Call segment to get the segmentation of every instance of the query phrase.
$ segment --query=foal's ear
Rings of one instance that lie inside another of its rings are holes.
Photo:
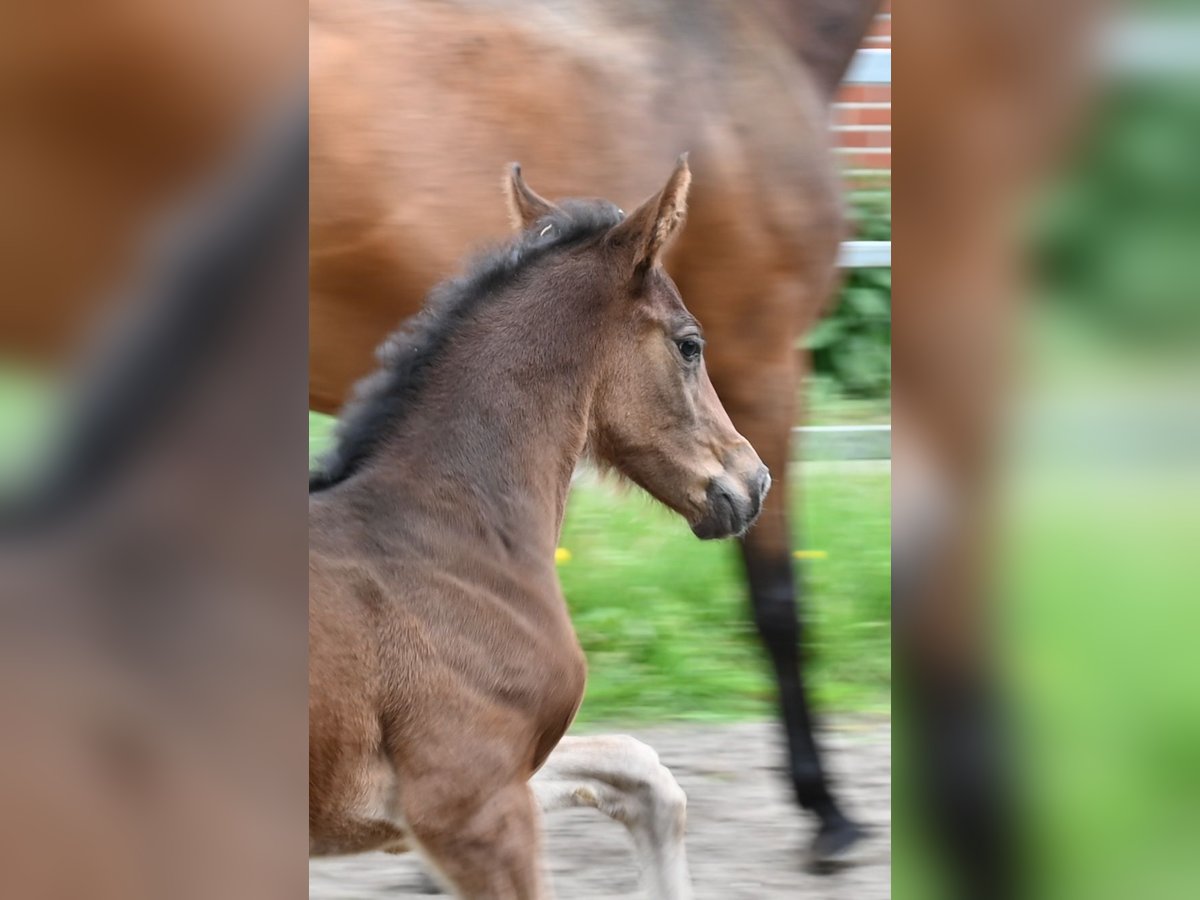
[[[686,216],[686,201],[691,178],[687,156],[686,152],[678,158],[675,168],[661,191],[644,202],[609,233],[611,243],[632,248],[635,271],[644,272],[656,264],[672,238],[682,229]]]
[[[533,191],[525,182],[522,176],[520,164],[514,162],[509,167],[504,180],[504,188],[508,205],[510,220],[516,231],[521,231],[529,227],[546,215],[557,210],[556,206]]]

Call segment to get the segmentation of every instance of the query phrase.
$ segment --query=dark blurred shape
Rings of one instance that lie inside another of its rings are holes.
[[[162,235],[146,262],[133,297],[120,304],[121,322],[102,342],[93,364],[75,376],[78,395],[66,412],[63,432],[51,455],[8,496],[0,494],[0,533],[44,530],[91,502],[136,462],[142,445],[152,438],[151,430],[170,414],[221,345],[260,294],[275,289],[262,275],[266,261],[279,254],[282,234],[307,216],[307,104],[300,102],[270,127],[231,174],[200,195],[198,204]]]
[[[305,573],[307,162],[302,30],[291,30],[292,54],[265,25],[287,20],[253,4],[218,4],[191,12],[131,1],[80,6],[74,19],[28,7],[4,23],[6,81],[4,182],[22,187],[3,214],[5,232],[22,238],[5,246],[4,348],[22,360],[49,360],[96,324],[88,309],[120,316],[92,340],[51,445],[6,488],[0,561],[0,830],[0,896],[25,898],[258,897],[300,895],[304,883],[306,738]],[[0,427],[18,435],[29,429],[23,410],[0,407]],[[144,227],[166,207],[175,208],[164,231]]]
[[[924,820],[941,864],[940,880],[948,896],[974,898],[1025,896],[1024,867],[1016,853],[1017,789],[1012,753],[1012,719],[1002,713],[988,599],[993,592],[989,545],[993,535],[993,491],[1016,309],[1018,250],[1012,234],[1022,200],[1074,119],[1080,82],[1078,53],[1088,19],[1086,5],[992,2],[965,4],[928,0],[905,10],[893,28],[902,52],[895,76],[896,104],[894,194],[900,261],[894,286],[894,661],[898,781],[909,776],[911,805],[897,807],[899,845],[903,828]],[[897,853],[897,896],[928,896],[929,885],[908,883],[913,864],[902,848]]]
[[[1180,811],[1196,798],[1194,768],[1179,761],[1197,754],[1194,647],[1195,564],[1185,546],[1196,539],[1197,411],[1195,246],[1200,210],[1193,160],[1197,85],[1193,53],[1180,52],[1198,23],[1179,9],[1152,21],[1128,13],[1104,18],[1099,3],[952,3],[924,0],[899,17],[899,161],[894,179],[901,260],[894,295],[894,535],[897,897],[1056,897],[1195,896],[1194,827]]]

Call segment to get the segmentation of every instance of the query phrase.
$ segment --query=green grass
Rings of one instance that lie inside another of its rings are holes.
[[[616,489],[606,483],[583,483],[572,494],[561,544],[572,555],[560,568],[561,581],[591,668],[582,721],[614,719],[728,719],[766,715],[771,713],[772,685],[751,621],[740,561],[734,544],[697,541],[683,522],[638,492]],[[806,548],[825,552],[825,558],[806,562],[809,638],[815,694],[822,708],[887,710],[890,691],[890,474],[886,464],[857,463],[811,467],[796,480],[807,492],[794,500],[795,515],[803,517],[810,538]]]
[[[723,720],[772,715],[772,682],[752,624],[739,556],[733,543],[697,541],[683,521],[654,503],[640,491],[586,476],[572,490],[561,545],[570,555],[558,568],[578,634],[590,661],[589,685],[580,721]],[[807,539],[794,547],[824,552],[824,558],[805,561],[812,681],[818,702],[824,709],[884,711],[890,705],[890,466],[886,463],[811,463],[796,467],[792,500],[795,522],[803,522]],[[312,415],[310,446],[315,454],[328,439],[331,419]]]

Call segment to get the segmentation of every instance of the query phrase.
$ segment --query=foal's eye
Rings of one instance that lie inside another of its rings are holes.
[[[687,361],[691,362],[699,358],[702,350],[702,346],[698,340],[690,338],[684,338],[676,341],[677,346],[683,358]]]

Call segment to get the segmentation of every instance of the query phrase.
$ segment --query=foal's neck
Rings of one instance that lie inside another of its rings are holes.
[[[592,307],[547,295],[532,303],[511,296],[490,298],[474,319],[463,324],[428,375],[416,403],[382,453],[378,471],[399,473],[406,497],[426,503],[440,519],[456,519],[464,530],[496,544],[499,550],[527,564],[552,565],[572,475],[586,443],[597,356],[593,329],[567,310]]]

